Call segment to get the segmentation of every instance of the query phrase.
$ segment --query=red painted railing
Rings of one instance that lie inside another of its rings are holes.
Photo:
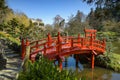
[[[78,36],[79,37],[73,37],[69,36],[61,37],[59,32],[58,35],[59,36],[52,38],[49,33],[48,36],[46,39],[39,40],[31,42],[30,42],[27,40],[22,40],[22,59],[24,58],[26,53],[25,54],[26,46],[30,46],[30,60],[34,61],[35,60],[35,56],[39,53],[43,54],[43,55],[49,59],[58,59],[58,56],[60,60],[61,58],[62,57],[67,56],[73,54],[91,54],[92,56],[92,68],[94,68],[94,55],[96,55],[103,54],[105,51],[106,44],[105,39],[101,41],[102,40],[97,40],[96,37],[96,30],[85,30],[85,37],[81,37],[79,33]]]

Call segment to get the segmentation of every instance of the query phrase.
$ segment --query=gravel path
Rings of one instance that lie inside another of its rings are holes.
[[[20,55],[19,54],[15,54],[12,50],[7,50],[5,53],[6,58],[7,60],[7,64],[5,69],[1,70],[0,71],[0,80],[16,80],[16,78],[18,74],[19,70],[20,72],[22,60],[20,59]]]

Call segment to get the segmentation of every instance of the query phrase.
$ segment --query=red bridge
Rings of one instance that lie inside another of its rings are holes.
[[[79,37],[75,37],[69,36],[61,37],[60,33],[58,31],[58,36],[56,37],[51,37],[50,33],[49,35],[48,33],[48,37],[45,39],[35,41],[31,42],[30,42],[27,40],[22,40],[22,60],[25,56],[25,55],[27,52],[31,54],[29,56],[30,60],[35,61],[35,58],[38,53],[40,53],[44,55],[46,57],[51,60],[58,60],[60,68],[62,69],[62,61],[61,59],[66,56],[68,56],[74,54],[87,54],[85,55],[90,54],[91,56],[92,69],[93,67],[94,69],[94,59],[95,55],[99,55],[104,53],[105,51],[106,44],[105,39],[103,40],[97,40],[96,37],[96,30],[89,29],[85,29],[85,37],[81,37],[79,33],[78,36]],[[26,49],[29,47],[29,48],[27,51]]]

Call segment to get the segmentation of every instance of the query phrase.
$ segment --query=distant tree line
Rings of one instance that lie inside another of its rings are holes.
[[[54,18],[54,21],[52,25],[48,25],[44,26],[46,27],[46,31],[48,29],[49,30],[52,30],[47,32],[50,32],[54,35],[52,36],[56,36],[53,34],[57,34],[57,32],[61,32],[63,36],[64,35],[68,35],[67,34],[71,35],[75,35],[79,33],[83,32],[85,27],[87,28],[88,26],[87,21],[86,23],[85,16],[86,18],[85,14],[78,10],[75,16],[73,15],[72,15],[68,18],[68,22],[66,22],[64,18],[63,19],[60,15],[56,15]],[[52,26],[51,27],[51,29],[50,28],[49,26]],[[49,27],[49,29],[48,28]]]
[[[82,0],[85,2],[89,4],[95,4],[96,6],[95,10],[91,9],[91,11],[87,17],[87,19],[89,23],[89,25],[93,27],[93,28],[98,30],[99,31],[113,31],[119,33],[120,33],[120,16],[119,18],[120,14],[120,0]]]
[[[118,0],[83,0],[85,2],[89,4],[95,4],[96,6],[95,10],[91,9],[90,13],[87,15],[86,15],[82,12],[78,10],[76,14],[75,15],[71,15],[68,19],[68,21],[64,21],[66,20],[59,15],[57,15],[54,17],[54,21],[53,24],[48,24],[44,25],[45,30],[41,28],[36,26],[32,22],[23,12],[16,12],[9,8],[6,3],[5,0],[1,0],[0,3],[0,31],[5,32],[9,34],[15,38],[21,39],[22,38],[28,38],[33,40],[40,39],[46,37],[47,34],[50,33],[53,35],[51,36],[56,36],[58,31],[62,33],[62,35],[76,35],[79,33],[83,33],[84,29],[87,28],[97,29],[99,31],[112,31],[118,33],[116,34],[120,34],[120,5],[120,1]]]

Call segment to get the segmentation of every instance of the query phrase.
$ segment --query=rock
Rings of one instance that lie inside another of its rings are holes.
[[[16,77],[19,72],[21,69],[21,65],[22,61],[20,55],[19,54],[15,54],[15,51],[14,51],[8,47],[8,42],[6,40],[2,39],[0,39],[0,70],[1,68],[0,73],[0,80],[16,80]]]
[[[5,67],[6,69],[6,65],[7,61],[3,56],[1,52],[0,55],[0,70],[4,69]]]
[[[6,68],[1,70],[0,73],[0,80],[16,80],[16,76],[19,72],[21,69],[21,65],[22,59],[21,61],[20,57],[16,57],[10,58],[8,56],[7,61]]]

